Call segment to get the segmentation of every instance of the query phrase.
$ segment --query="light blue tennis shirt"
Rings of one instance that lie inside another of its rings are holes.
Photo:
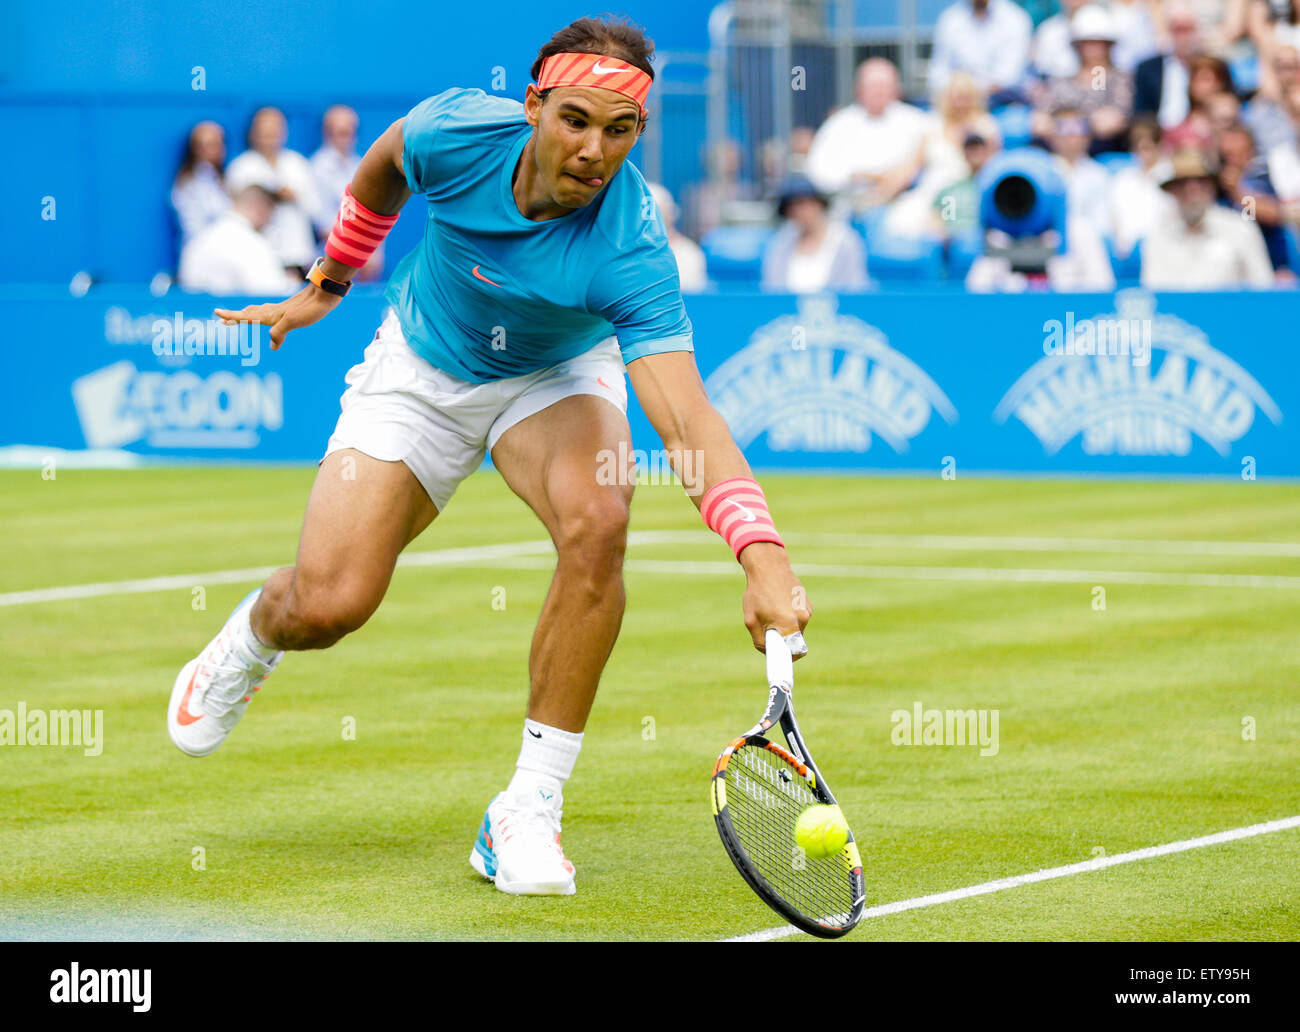
[[[627,161],[588,205],[560,218],[533,222],[519,212],[512,191],[512,176],[532,129],[525,121],[523,104],[474,89],[453,89],[416,105],[405,119],[403,163],[410,189],[429,201],[423,242],[397,264],[386,292],[411,347],[433,365],[463,380],[479,383],[530,373],[578,355],[616,334],[625,362],[659,352],[693,350],[692,329],[681,296],[677,268],[660,214],[640,172]]]

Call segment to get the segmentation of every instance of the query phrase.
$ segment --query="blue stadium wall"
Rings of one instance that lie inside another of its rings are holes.
[[[1293,292],[1246,294],[1157,294],[1129,288],[1115,294],[998,296],[922,291],[820,297],[726,294],[689,297],[698,360],[708,391],[757,468],[863,471],[917,470],[936,475],[997,471],[1273,478],[1300,476],[1300,354],[1296,347],[1300,296]],[[159,298],[140,288],[100,287],[77,299],[64,288],[0,288],[0,321],[7,330],[5,402],[0,408],[0,459],[39,461],[56,449],[95,449],[106,461],[315,461],[335,422],[345,372],[372,338],[384,308],[381,292],[359,287],[322,323],[294,334],[274,353],[262,328],[233,331],[208,318],[216,299],[171,293]],[[635,447],[650,453],[662,445],[636,405],[630,413]]]

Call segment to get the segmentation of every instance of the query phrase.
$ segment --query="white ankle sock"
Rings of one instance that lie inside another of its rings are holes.
[[[523,739],[515,773],[506,792],[508,797],[519,803],[541,801],[557,808],[562,804],[562,791],[564,784],[570,776],[581,748],[583,733],[570,732],[527,719],[523,731]]]
[[[251,625],[251,612],[256,600],[252,603],[241,607],[232,620],[232,629],[236,637],[256,659],[267,665],[274,666],[282,655],[280,651],[266,645],[258,638]]]

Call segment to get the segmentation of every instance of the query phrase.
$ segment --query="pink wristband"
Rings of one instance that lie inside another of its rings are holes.
[[[325,246],[325,254],[345,265],[355,268],[361,268],[379,247],[399,216],[376,214],[356,200],[349,186],[345,190],[343,199]]]
[[[784,547],[784,543],[775,528],[762,489],[756,481],[747,477],[736,477],[715,484],[702,496],[700,512],[706,524],[725,539],[739,560],[741,551],[750,544],[761,542],[772,542]]]

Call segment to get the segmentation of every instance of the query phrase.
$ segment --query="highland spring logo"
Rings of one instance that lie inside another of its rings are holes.
[[[1054,454],[1079,435],[1083,452],[1092,455],[1187,455],[1195,435],[1224,457],[1253,424],[1257,408],[1275,425],[1281,423],[1282,412],[1264,389],[1244,368],[1211,346],[1204,331],[1172,315],[1156,315],[1152,296],[1143,290],[1125,290],[1116,295],[1117,312],[1094,317],[1093,323],[1149,326],[1149,339],[1142,340],[1145,362],[1111,348],[1056,348],[1029,368],[1007,392],[994,411],[995,422],[1004,423],[1013,414],[1039,439],[1048,455]]]
[[[866,452],[875,434],[899,453],[907,452],[910,440],[923,431],[936,410],[948,424],[956,423],[957,411],[942,390],[916,363],[891,347],[882,331],[855,317],[836,314],[834,297],[801,297],[798,315],[784,316],[757,328],[747,345],[708,376],[706,391],[742,449],[764,433],[773,451]]]

